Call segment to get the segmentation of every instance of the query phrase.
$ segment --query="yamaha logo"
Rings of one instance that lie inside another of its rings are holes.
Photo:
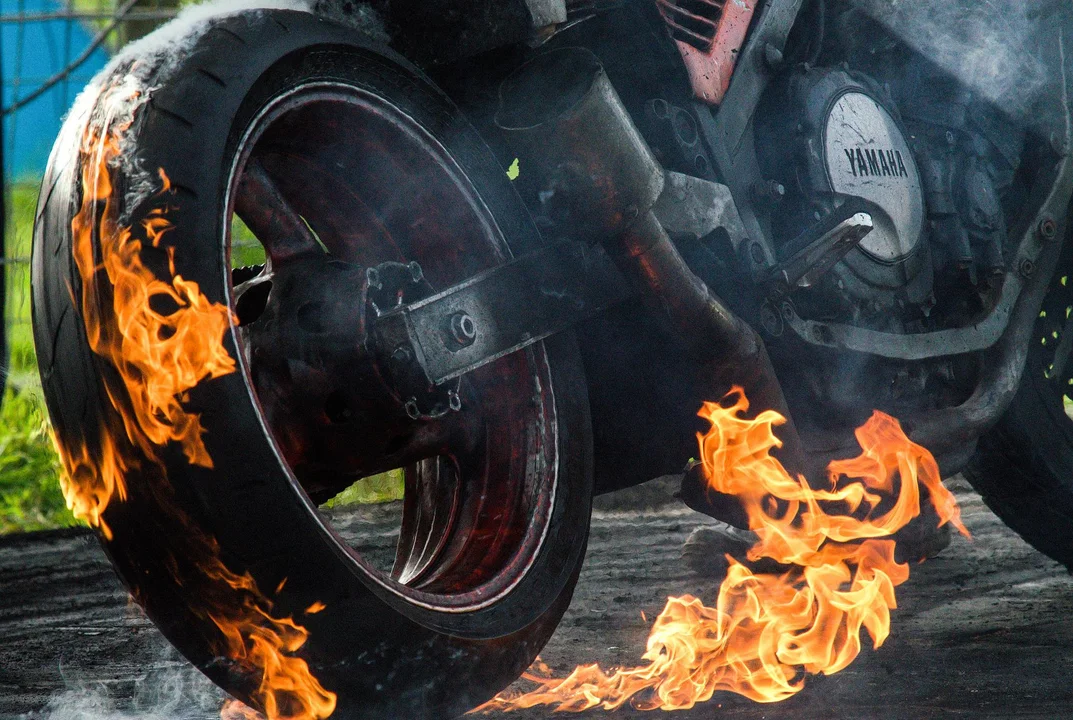
[[[897,150],[887,150],[859,147],[855,149],[845,149],[844,151],[848,159],[850,168],[854,177],[861,176],[896,177],[909,177],[901,152]]]
[[[918,245],[922,233],[925,211],[919,172],[911,149],[892,115],[867,94],[851,90],[839,95],[829,110],[824,129],[822,158],[831,190],[839,194],[859,197],[876,204],[882,212],[876,214],[877,227],[861,241],[860,248],[873,259],[886,263],[894,263],[908,257]]]

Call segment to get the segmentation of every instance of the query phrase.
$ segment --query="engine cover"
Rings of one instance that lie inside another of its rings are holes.
[[[931,278],[928,247],[925,241],[925,206],[920,172],[892,101],[880,87],[866,77],[841,69],[799,69],[773,86],[762,105],[757,127],[757,149],[764,177],[785,187],[785,196],[768,210],[777,247],[790,241],[852,195],[870,202],[875,229],[830,274],[839,294],[865,302],[875,310],[885,310],[894,305],[920,304],[930,294]]]
[[[824,122],[824,158],[831,191],[870,200],[884,212],[878,216],[873,213],[875,228],[861,243],[860,247],[876,260],[888,263],[898,261],[910,255],[920,242],[923,227],[924,213],[921,179],[909,147],[891,115],[871,96],[863,92],[851,90],[836,98]]]

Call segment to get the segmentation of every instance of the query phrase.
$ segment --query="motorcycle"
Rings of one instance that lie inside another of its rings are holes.
[[[755,407],[782,414],[780,460],[809,477],[855,448],[853,431],[876,408],[899,418],[910,438],[933,452],[945,476],[963,471],[990,507],[1031,544],[1073,570],[1073,362],[1073,249],[1066,241],[1073,175],[1065,35],[1073,18],[1058,1],[1001,11],[970,0],[903,7],[872,0],[387,0],[361,4],[224,3],[195,9],[120,53],[75,103],[54,149],[42,187],[33,247],[33,322],[46,399],[65,466],[67,503],[96,529],[121,579],[168,639],[219,685],[271,714],[297,714],[263,692],[270,673],[306,690],[312,716],[416,717],[447,717],[487,701],[529,667],[566,610],[584,558],[592,496],[682,473],[682,499],[694,509],[744,527],[734,498],[711,493],[687,463],[695,451],[696,405],[739,385]],[[392,471],[403,474],[405,493],[395,557],[382,569],[348,544],[320,507],[361,479]]]

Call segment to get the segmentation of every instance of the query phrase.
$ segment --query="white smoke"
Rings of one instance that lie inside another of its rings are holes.
[[[147,36],[124,47],[113,59],[109,66],[124,65],[131,58],[140,58],[144,64],[147,58],[161,57],[166,62],[176,63],[186,57],[204,33],[219,19],[239,13],[272,10],[288,10],[313,13],[350,26],[384,43],[389,39],[379,16],[365,3],[348,0],[211,0],[185,7],[174,19]],[[148,65],[159,64],[150,59]]]
[[[1040,44],[1043,27],[1039,16],[1044,0],[850,0],[859,8],[887,28],[897,37],[987,100],[1012,113],[1021,113],[1028,109],[1049,77],[1047,68],[1040,56]]]
[[[386,43],[389,39],[380,16],[366,3],[349,0],[210,0],[185,8],[172,20],[146,36],[123,47],[79,94],[68,114],[52,152],[51,163],[76,156],[88,122],[96,122],[102,129],[117,119],[131,119],[138,105],[145,102],[156,89],[167,83],[177,66],[189,56],[205,33],[223,18],[241,13],[254,13],[272,10],[287,10],[311,13],[351,27],[374,40]],[[128,210],[138,207],[145,198],[160,189],[156,169],[141,168],[136,152],[124,152],[121,157],[128,186],[124,206]],[[111,88],[106,103],[99,102],[104,88]],[[119,219],[124,224],[129,218],[125,212]]]
[[[133,694],[128,686],[121,691],[111,689],[105,683],[68,680],[68,688],[52,697],[44,709],[26,716],[26,720],[211,720],[219,718],[225,695],[203,675],[169,648],[162,660],[151,664],[153,669],[134,681]]]

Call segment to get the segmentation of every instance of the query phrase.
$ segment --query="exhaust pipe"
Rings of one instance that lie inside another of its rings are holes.
[[[755,408],[776,410],[788,420],[779,433],[784,444],[778,455],[791,471],[804,471],[804,454],[784,396],[762,340],[748,324],[736,316],[687,265],[652,211],[664,188],[664,172],[626,110],[595,55],[578,47],[544,52],[515,71],[500,86],[500,108],[495,120],[524,166],[535,171],[541,182],[540,196],[547,214],[585,242],[600,242],[631,285],[658,316],[681,337],[699,367],[712,398],[721,397],[734,384],[742,387]],[[682,497],[691,508],[727,521],[727,507],[710,497],[702,477],[685,478]]]

